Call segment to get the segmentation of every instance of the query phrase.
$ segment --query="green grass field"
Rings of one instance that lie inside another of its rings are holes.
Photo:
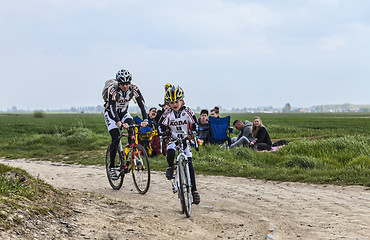
[[[291,113],[289,114],[231,114],[231,123],[236,119],[252,121],[255,115],[260,116],[268,130],[273,141],[284,139],[290,141],[288,145],[276,152],[270,153],[259,153],[246,148],[222,149],[217,146],[203,146],[199,152],[193,151],[196,173],[246,177],[286,181],[296,181],[317,183],[356,184],[370,186],[370,139],[369,135],[370,125],[370,113]],[[0,157],[10,158],[31,158],[43,160],[61,161],[72,164],[104,164],[105,150],[110,142],[110,136],[106,129],[102,114],[47,114],[43,117],[35,118],[33,114],[22,114],[18,115],[0,115]],[[165,170],[167,162],[163,156],[150,158],[152,170]],[[237,131],[232,134],[237,136]]]

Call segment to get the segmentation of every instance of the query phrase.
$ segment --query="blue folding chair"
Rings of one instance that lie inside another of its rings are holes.
[[[234,132],[233,131],[233,127],[229,127],[230,123],[230,116],[228,116],[223,118],[219,118],[209,117],[210,128],[211,136],[210,142],[213,144],[222,144],[226,142],[226,140],[229,147],[231,144],[230,133]]]

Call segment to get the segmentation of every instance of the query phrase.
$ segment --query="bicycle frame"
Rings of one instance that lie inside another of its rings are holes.
[[[178,152],[178,155],[175,164],[177,168],[175,172],[175,178],[173,179],[172,186],[173,192],[175,193],[177,192],[180,199],[182,209],[182,213],[186,213],[186,217],[190,217],[191,213],[191,206],[192,202],[191,191],[191,186],[190,171],[187,157],[184,150],[184,140],[187,145],[188,137],[184,138],[170,139],[170,142],[176,144],[176,148]],[[181,175],[184,174],[185,176]],[[184,178],[186,181],[185,183]],[[189,146],[190,148],[190,143]]]
[[[123,129],[120,129],[120,134],[118,138],[119,140],[117,148],[118,148],[118,159],[113,161],[116,161],[114,169],[109,167],[112,163],[109,155],[110,147],[108,147],[106,155],[106,165],[108,180],[113,189],[117,190],[121,188],[125,174],[131,172],[134,183],[136,188],[140,194],[144,194],[148,191],[150,184],[150,169],[148,156],[144,147],[140,144],[138,144],[138,130],[141,125],[135,124],[129,126],[128,130],[128,134],[123,134]],[[121,139],[124,136],[128,136],[131,141],[130,145],[129,145],[123,149]],[[117,177],[113,178],[108,171],[115,171]]]
[[[187,157],[183,149],[183,146],[179,147],[178,148],[178,155],[175,163],[173,164],[178,165],[182,165],[182,163],[185,163],[187,166]],[[179,187],[179,185],[178,187],[180,181],[179,176],[176,171],[175,173],[175,178],[173,180],[173,192],[176,193]],[[186,160],[181,160],[184,159]]]
[[[128,136],[131,138],[132,142],[130,146],[125,148],[127,149],[123,153],[123,149],[122,145],[121,140],[119,142],[119,151],[121,151],[122,155],[125,158],[123,159],[129,160],[133,167],[137,168],[137,163],[135,158],[135,154],[132,154],[135,147],[138,143],[139,132],[138,129],[142,126],[139,124],[133,124],[129,126],[129,129],[133,129],[133,134],[130,135],[130,130],[128,134],[123,134],[123,129],[121,129],[119,138],[120,140],[123,136]],[[128,165],[128,162],[125,164]],[[125,161],[121,162],[124,163],[124,162]],[[128,148],[128,152],[127,150]]]

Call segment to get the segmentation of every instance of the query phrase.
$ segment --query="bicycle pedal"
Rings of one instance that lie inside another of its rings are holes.
[[[173,185],[173,192],[174,194],[177,193],[178,190],[176,186]]]
[[[127,166],[125,166],[124,169],[124,173],[129,173],[130,172],[130,168]]]

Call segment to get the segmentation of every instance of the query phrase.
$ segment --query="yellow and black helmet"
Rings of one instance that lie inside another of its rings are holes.
[[[173,84],[168,83],[165,85],[165,91],[169,90],[167,89],[173,86],[171,85]]]
[[[183,99],[184,97],[184,93],[183,89],[179,86],[176,86],[178,87],[172,85],[172,86],[167,89],[165,93],[165,102],[171,102]]]

